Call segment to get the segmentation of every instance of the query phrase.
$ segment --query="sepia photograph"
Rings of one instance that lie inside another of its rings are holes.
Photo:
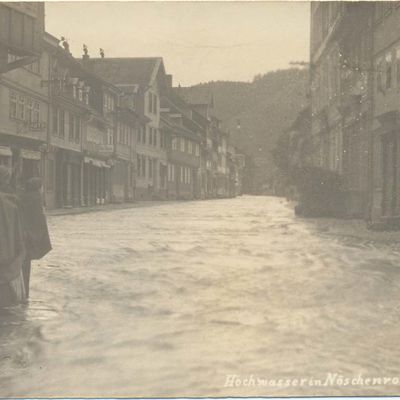
[[[400,306],[396,301],[400,291],[400,1],[94,1],[0,2],[0,398],[262,398],[387,396],[400,395]]]

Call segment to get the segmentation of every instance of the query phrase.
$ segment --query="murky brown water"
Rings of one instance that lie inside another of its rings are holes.
[[[345,376],[400,377],[400,306],[399,302],[400,274],[399,255],[387,248],[346,241],[316,230],[312,222],[295,219],[292,210],[280,199],[264,197],[243,197],[235,199],[160,205],[152,207],[53,218],[49,220],[55,251],[34,266],[30,304],[7,310],[0,318],[0,396],[183,396],[304,395],[397,394],[400,386],[391,384],[359,387],[335,385],[324,387],[303,386],[277,387],[255,384],[226,387],[227,375],[265,379],[325,379],[330,372]]]

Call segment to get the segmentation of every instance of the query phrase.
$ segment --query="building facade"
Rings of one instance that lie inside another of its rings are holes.
[[[113,84],[126,94],[132,109],[142,118],[136,129],[136,162],[135,195],[137,199],[162,199],[166,197],[167,181],[167,157],[164,137],[161,129],[160,110],[160,100],[165,91],[165,71],[163,62],[161,58],[89,58],[82,61],[85,68]]]
[[[103,58],[90,58],[87,47],[83,45],[83,55],[81,59],[74,58],[65,39],[61,40],[44,31],[44,3],[1,3],[0,8],[0,157],[0,164],[9,166],[12,170],[12,186],[19,192],[30,177],[42,177],[45,206],[51,208],[88,207],[117,202],[126,202],[144,199],[193,199],[226,197],[240,191],[236,189],[240,175],[236,165],[236,158],[228,136],[220,127],[220,122],[214,115],[212,97],[204,102],[189,102],[172,88],[172,76],[166,74],[162,58]]]
[[[314,165],[336,172],[342,177],[345,206],[345,214],[349,216],[362,217],[366,215],[369,207],[368,192],[369,183],[368,179],[369,145],[372,105],[370,88],[373,75],[371,68],[372,40],[372,19],[374,3],[362,2],[358,3],[344,2],[313,2],[311,6],[311,44],[310,67],[311,105],[311,129],[314,146]]]

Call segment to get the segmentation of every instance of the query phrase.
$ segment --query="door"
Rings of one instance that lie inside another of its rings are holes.
[[[398,156],[398,139],[394,132],[392,132],[383,138],[383,202],[382,207],[384,216],[392,216],[397,214],[398,210],[398,180],[399,170],[398,165],[399,161]]]

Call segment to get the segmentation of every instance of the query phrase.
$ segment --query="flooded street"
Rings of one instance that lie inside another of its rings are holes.
[[[266,387],[261,385],[226,385],[228,375],[266,379],[325,379],[329,373],[346,376],[399,377],[400,347],[398,343],[400,332],[400,275],[399,254],[387,247],[346,240],[318,229],[313,222],[294,218],[292,209],[280,198],[246,196],[236,199],[158,204],[146,207],[49,218],[54,250],[33,267],[30,304],[7,310],[0,318],[0,396],[165,396],[322,395],[398,394],[399,386],[389,385],[315,387],[311,386]]]

